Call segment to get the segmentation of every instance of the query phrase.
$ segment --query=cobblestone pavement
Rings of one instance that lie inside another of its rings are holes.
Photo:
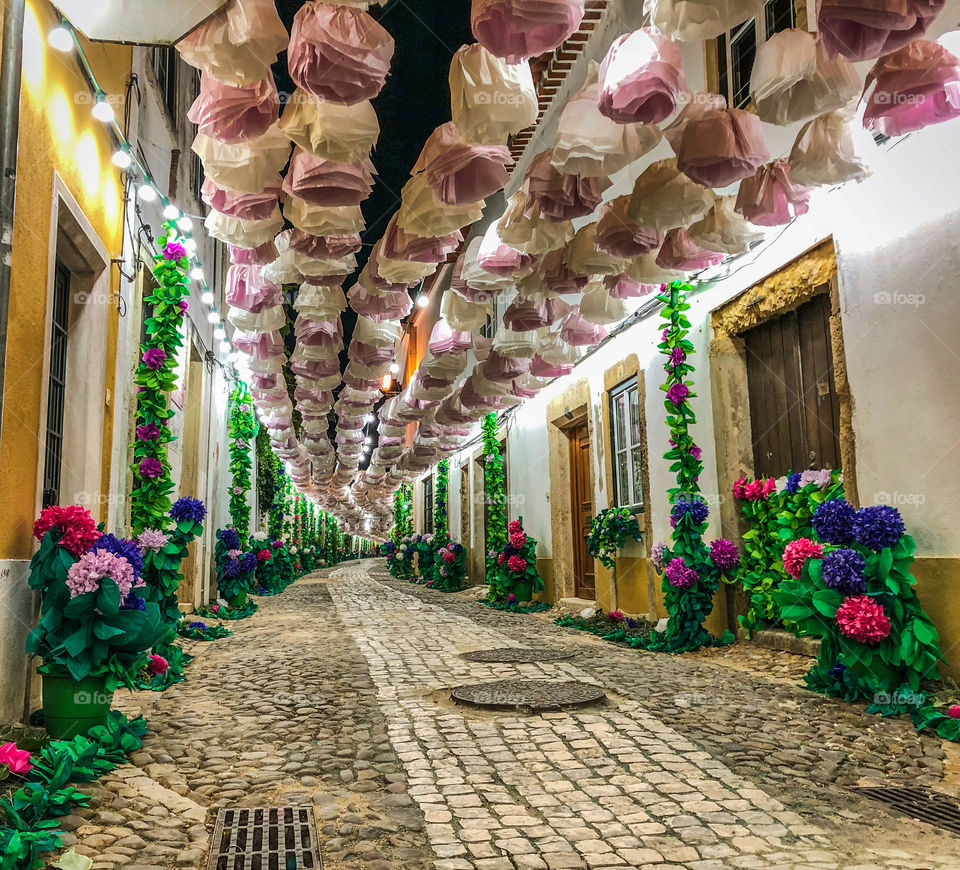
[[[234,638],[195,644],[187,681],[165,692],[117,696],[121,710],[146,714],[150,727],[143,749],[127,764],[90,787],[94,805],[64,820],[78,851],[94,858],[96,870],[200,867],[206,860],[215,807],[314,804],[326,868],[500,870],[608,867],[677,868],[844,868],[959,868],[954,836],[883,812],[844,789],[872,775],[930,781],[949,788],[953,766],[938,740],[916,735],[906,723],[863,716],[862,711],[795,688],[804,660],[743,646],[679,657],[636,653],[551,624],[550,617],[503,614],[480,605],[472,594],[447,595],[382,579],[376,561],[333,570],[330,579],[308,577],[275,598],[262,599],[256,616],[230,625]],[[607,704],[566,714],[488,713],[454,705],[448,697],[451,686],[516,677],[593,681],[607,691]],[[575,657],[550,664],[481,664],[462,660],[458,653],[527,642],[569,648]]]

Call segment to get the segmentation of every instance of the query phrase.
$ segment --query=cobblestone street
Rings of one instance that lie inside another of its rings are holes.
[[[865,717],[861,710],[795,688],[806,660],[754,648],[734,647],[675,657],[633,652],[551,624],[553,615],[507,615],[482,606],[471,591],[450,596],[385,580],[372,560],[302,580],[278,597],[262,599],[255,617],[230,625],[236,636],[226,641],[187,644],[195,658],[186,681],[162,694],[122,695],[119,705],[128,714],[144,712],[151,730],[132,762],[96,783],[92,807],[66,819],[79,852],[93,857],[97,870],[203,866],[216,807],[314,804],[326,868],[477,870],[602,867],[707,868],[951,868],[960,866],[953,835],[891,814],[849,792],[849,787],[883,779],[932,784],[953,793],[956,768],[938,739],[915,734],[908,722]],[[534,715],[483,712],[455,705],[448,696],[451,686],[510,678],[582,680],[602,686],[607,703],[575,712]],[[575,652],[569,660],[540,664],[477,664],[459,657],[465,651],[525,644],[547,645]]]

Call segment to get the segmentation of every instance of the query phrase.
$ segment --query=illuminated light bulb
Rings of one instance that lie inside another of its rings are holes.
[[[110,123],[115,120],[115,116],[113,108],[107,100],[105,96],[101,95],[95,103],[92,110],[92,114],[94,118],[105,123]]]
[[[231,349],[231,344],[227,341],[222,341],[220,344],[220,351],[226,354],[229,353]]]
[[[193,222],[191,218],[185,215],[178,219],[179,228],[183,231],[188,232],[193,229]]]
[[[74,46],[74,42],[72,34],[68,28],[62,24],[52,30],[48,35],[48,41],[51,46],[60,51],[65,52],[71,51]]]
[[[400,370],[399,364],[395,362],[392,362],[389,368],[390,373],[394,374],[398,374]]]
[[[425,308],[429,304],[429,300],[428,295],[422,294],[417,297],[416,304],[418,308]]]
[[[172,203],[168,203],[163,210],[163,217],[169,220],[178,220],[181,215],[180,210]]]
[[[207,318],[208,322],[213,323],[219,323],[219,317],[218,313],[214,310],[213,310],[208,313]]]
[[[190,273],[190,278],[194,280],[202,282],[204,279],[204,274],[202,269],[198,266],[192,269]]]
[[[364,422],[367,424],[371,424],[375,422],[376,418],[374,414],[368,413],[364,418]]]
[[[369,445],[368,445],[364,447],[364,452],[366,453],[370,453],[372,449],[373,448]]]
[[[392,375],[388,373],[384,375],[381,381],[381,391],[387,391],[391,388],[392,382]]]
[[[137,193],[140,199],[144,202],[154,202],[157,198],[157,192],[155,188],[148,183],[143,183],[138,188]]]
[[[217,339],[222,340],[226,338],[226,333],[222,325],[219,325],[214,331],[214,335]]]
[[[365,444],[368,445],[372,445],[373,441],[373,440],[372,436],[368,436],[365,440]]]
[[[128,169],[132,164],[132,158],[128,150],[119,147],[112,155],[112,163],[117,167],[122,170]]]
[[[197,245],[196,241],[191,238],[184,238],[182,242],[183,247],[187,250],[188,254],[194,254],[197,249]]]

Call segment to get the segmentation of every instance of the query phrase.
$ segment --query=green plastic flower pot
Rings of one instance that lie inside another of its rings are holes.
[[[42,681],[42,697],[46,731],[52,738],[65,739],[86,733],[94,726],[106,724],[114,693],[105,691],[106,675],[75,680],[67,673],[57,674],[44,674]]]
[[[517,603],[531,601],[533,596],[531,581],[522,580],[515,583],[513,587],[513,594],[517,602]]]

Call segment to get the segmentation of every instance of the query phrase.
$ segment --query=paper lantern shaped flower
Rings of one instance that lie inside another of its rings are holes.
[[[834,186],[850,181],[861,181],[873,173],[866,160],[874,146],[873,138],[853,117],[851,112],[835,111],[824,114],[805,125],[799,133],[789,158],[790,176],[795,183],[813,186]]]
[[[681,112],[676,119],[663,133],[677,155],[677,167],[694,181],[706,187],[720,188],[725,187],[753,174],[758,167],[771,158],[765,142],[761,123],[757,116],[745,111],[728,108],[725,100],[721,95],[700,93]]]
[[[688,230],[690,239],[701,248],[726,254],[737,254],[744,253],[764,238],[764,231],[755,226],[735,211],[736,196],[717,197],[714,205],[705,217],[691,225]]]
[[[476,39],[494,55],[515,63],[550,52],[557,48],[578,29],[585,10],[584,0],[472,0],[471,13],[471,28]]]
[[[631,197],[626,195],[607,202],[601,208],[596,228],[596,249],[618,258],[630,258],[642,255],[658,250],[663,241],[663,234],[658,230],[639,225],[628,218],[627,214]]]
[[[597,238],[599,228],[597,223],[590,223],[581,228],[564,250],[564,261],[568,269],[573,273],[586,276],[621,274],[627,267],[627,258],[617,257],[599,248]]]
[[[509,63],[491,53],[480,43],[459,47],[452,59],[449,74],[452,119],[466,142],[483,145],[503,145],[509,135],[517,133],[535,123],[539,113],[538,100],[529,63]]]
[[[192,144],[192,149],[202,161],[206,177],[210,178],[218,187],[241,193],[262,193],[287,163],[290,152],[290,142],[277,126],[273,125],[262,136],[237,144],[226,144],[199,133]]]
[[[346,235],[320,236],[311,235],[298,230],[292,230],[289,239],[289,249],[309,257],[322,258],[341,257],[361,250],[362,244],[359,235],[353,234]],[[299,309],[302,297],[298,296],[295,306]]]
[[[683,95],[688,92],[679,47],[667,36],[651,28],[644,28],[617,38],[610,47],[599,70],[598,106],[601,113],[608,118],[621,124],[659,124],[675,112]]]
[[[545,292],[559,295],[578,292],[587,285],[590,275],[585,273],[581,274],[569,268],[565,262],[565,248],[558,248],[544,255],[537,265],[536,273]]]
[[[759,169],[754,176],[741,182],[735,210],[752,223],[762,226],[775,226],[787,224],[795,217],[808,212],[811,188],[797,184],[790,179],[788,162],[784,159],[779,159]]]
[[[515,278],[533,266],[535,259],[534,255],[522,253],[516,249],[502,242],[497,232],[497,226],[491,225],[485,233],[476,253],[476,263],[483,271],[505,278]],[[469,277],[465,279],[469,286],[470,282]]]
[[[552,165],[562,173],[591,178],[604,178],[617,172],[656,147],[662,136],[658,127],[634,123],[622,124],[608,118],[599,111],[598,65],[591,61],[585,85],[565,105],[560,115],[552,155]]]
[[[869,73],[866,80],[867,89],[875,83],[869,95],[863,117],[864,125],[868,130],[890,136],[897,136],[916,131],[929,125],[943,122],[960,116],[960,60],[937,42],[918,40],[891,54],[881,57]]]
[[[603,192],[611,183],[608,177],[583,177],[560,172],[553,164],[553,149],[547,149],[535,157],[529,169],[526,182],[531,201],[539,206],[542,215],[550,220],[565,221],[589,215],[600,204]]]
[[[538,203],[531,199],[527,189],[523,187],[507,200],[506,209],[497,224],[497,231],[503,242],[527,254],[534,255],[542,255],[563,246],[574,237],[574,229],[571,221],[559,221],[548,218],[542,211]]]
[[[271,179],[261,193],[241,193],[221,188],[210,178],[205,179],[202,188],[202,200],[214,210],[232,217],[248,220],[261,220],[269,218],[276,208],[281,187],[281,180],[279,174]]]
[[[394,40],[386,30],[365,11],[341,5],[333,5],[312,0],[300,7],[293,20],[288,51],[288,63],[290,76],[298,87],[327,102],[351,105],[376,97],[384,85],[394,51]]]
[[[560,333],[561,340],[574,347],[587,347],[597,344],[606,337],[607,331],[603,326],[592,323],[579,315],[576,305],[564,321]]]
[[[283,229],[284,223],[278,204],[268,219],[258,220],[246,220],[212,211],[207,215],[204,225],[209,235],[226,243],[247,248],[254,248],[271,240]]]
[[[253,266],[234,265],[228,269],[226,277],[225,299],[228,305],[253,313],[257,313],[280,304],[282,300],[282,293],[280,287],[264,278],[261,267]]]
[[[396,215],[388,223],[382,238],[379,254],[381,258],[422,263],[436,264],[446,259],[447,255],[456,251],[459,247],[463,238],[459,231],[440,237],[425,237],[406,233],[397,226]]]
[[[611,276],[605,276],[603,280],[611,296],[618,299],[635,298],[640,298],[660,292],[660,284],[645,284],[630,277],[626,274]]]
[[[656,254],[652,253],[630,260],[624,274],[631,279],[642,283],[659,285],[669,283],[675,280],[686,280],[685,272],[663,268],[656,263]]]
[[[664,231],[680,226],[687,226],[702,217],[712,206],[715,198],[713,192],[694,181],[679,170],[677,159],[665,159],[651,164],[636,181],[627,210],[627,218],[638,224]]]
[[[699,41],[713,39],[761,13],[765,0],[647,0],[645,11],[649,12],[653,23],[656,28],[674,38],[683,41]]]
[[[657,265],[665,269],[684,271],[697,271],[720,263],[724,258],[724,254],[702,248],[695,243],[684,228],[676,228],[669,231],[665,236],[664,241],[655,261]]]
[[[617,323],[624,319],[628,313],[627,307],[623,300],[612,296],[601,281],[590,283],[584,292],[578,307],[579,314],[582,319],[594,324],[607,325]]]
[[[514,163],[506,145],[473,145],[464,140],[457,126],[451,121],[437,128],[428,138],[410,174],[425,173],[428,182],[437,199],[445,205],[458,205],[481,201],[503,188],[509,178],[507,168]]]
[[[313,205],[328,206],[345,206],[358,205],[372,193],[374,181],[374,167],[369,158],[350,162],[333,161],[315,155],[297,146],[294,150],[283,184],[283,189],[287,194],[298,197]]]
[[[365,228],[365,222],[359,205],[351,206],[329,207],[312,205],[299,197],[286,195],[283,210],[284,217],[296,228],[314,235],[336,235],[362,233]]]
[[[278,254],[274,241],[271,241],[254,249],[246,249],[235,246],[227,246],[231,264],[236,265],[247,265],[264,266],[276,259]]]
[[[758,48],[751,76],[750,93],[760,119],[766,122],[783,126],[841,108],[861,93],[860,78],[852,64],[843,58],[829,59],[823,46],[816,35],[800,29],[788,29],[775,34]]]
[[[834,0],[821,0],[818,4],[818,30],[828,53],[832,56],[841,55],[853,61],[871,60],[896,51],[922,36],[944,6],[943,0]]]
[[[562,300],[554,298],[530,300],[518,294],[504,312],[503,317],[504,324],[515,331],[528,331],[547,327],[566,316],[569,311],[569,305]]]
[[[285,106],[279,124],[280,129],[286,137],[302,148],[319,157],[342,162],[351,162],[367,158],[379,138],[380,128],[376,113],[370,101],[362,101],[348,106],[320,100],[305,91],[297,90]]]
[[[178,43],[176,49],[186,63],[208,74],[218,81],[238,85],[250,85],[269,76],[271,66],[288,46],[288,35],[278,14],[274,0],[232,0]]]
[[[411,178],[404,186],[401,192],[401,205],[398,214],[398,225],[405,231],[412,234],[424,236],[441,236],[446,235],[479,220],[483,212],[483,201],[451,205],[445,204],[439,200],[430,185],[425,173],[421,173]]]
[[[218,81],[205,72],[201,75],[199,93],[188,111],[188,120],[197,125],[200,132],[219,141],[231,144],[252,140],[262,135],[279,119],[279,97],[272,75],[250,85],[234,85]]]

